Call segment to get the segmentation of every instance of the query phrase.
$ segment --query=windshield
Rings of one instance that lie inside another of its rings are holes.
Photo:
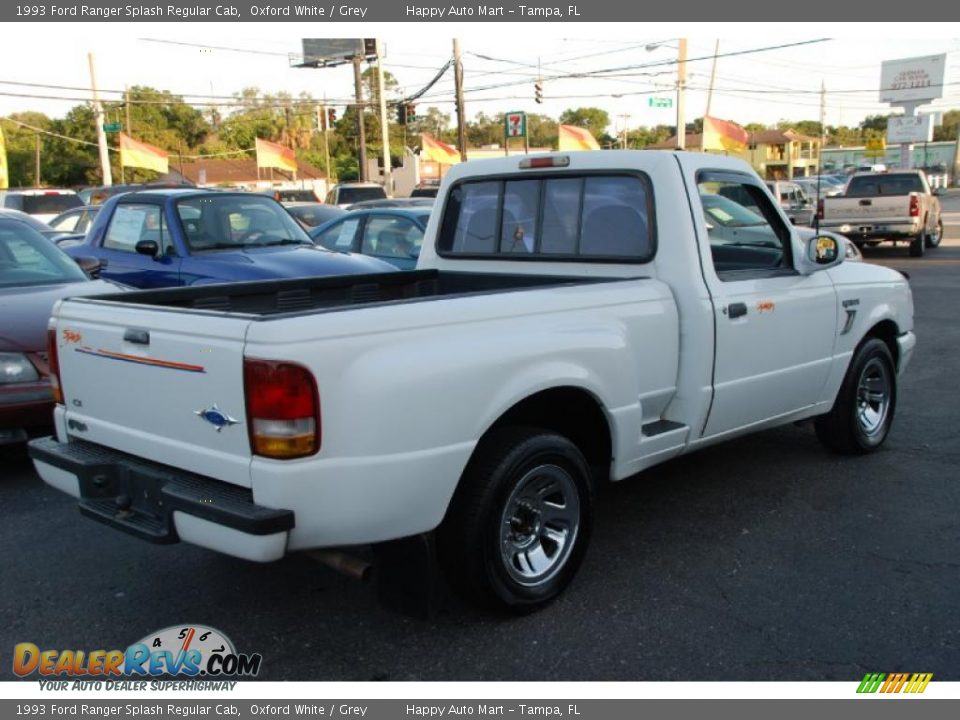
[[[82,206],[82,200],[75,194],[55,194],[29,195],[24,195],[22,209],[29,214],[57,214],[76,207]]]
[[[214,194],[187,198],[177,202],[177,209],[189,247],[196,251],[227,249],[244,249],[279,245],[312,244],[311,240],[284,208],[269,198],[245,195]]]
[[[726,198],[716,195],[705,194],[701,196],[702,203],[707,216],[719,224],[726,227],[746,227],[766,225],[765,218],[749,210],[741,205]]]
[[[384,189],[378,186],[371,186],[369,187],[344,187],[339,190],[338,200],[338,204],[351,204],[369,200],[384,199],[386,196]]]
[[[20,222],[5,220],[0,220],[0,287],[54,284],[77,282],[87,280],[86,276],[76,263],[40,234]]]

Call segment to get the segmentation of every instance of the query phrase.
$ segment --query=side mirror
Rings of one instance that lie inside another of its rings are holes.
[[[845,247],[840,239],[831,235],[818,235],[808,240],[807,253],[807,257],[809,261],[818,266],[825,267],[836,264],[845,254]]]
[[[159,257],[159,246],[157,242],[153,240],[141,240],[136,243],[135,248],[136,253],[143,255],[149,256],[155,259]]]
[[[933,194],[936,196],[941,196],[946,194],[946,188],[944,187],[938,187],[934,189]]]
[[[89,277],[94,278],[98,277],[103,266],[103,264],[98,258],[90,256],[80,256],[73,259],[76,263]]]

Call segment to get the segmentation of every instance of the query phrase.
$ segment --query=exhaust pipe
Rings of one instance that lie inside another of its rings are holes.
[[[368,581],[371,577],[374,568],[372,564],[358,557],[336,550],[319,549],[308,551],[307,555],[336,571],[360,581]]]

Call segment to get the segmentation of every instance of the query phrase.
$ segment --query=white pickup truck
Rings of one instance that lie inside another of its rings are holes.
[[[849,180],[842,196],[820,198],[818,205],[819,229],[843,233],[859,246],[887,241],[906,241],[909,245],[910,256],[921,257],[927,248],[939,247],[943,232],[939,196],[944,189],[931,190],[924,172],[919,170],[901,170],[893,172],[872,172],[855,174]]]
[[[747,433],[816,416],[817,434],[831,449],[870,452],[885,440],[894,417],[898,380],[914,350],[912,295],[901,273],[864,263],[843,263],[843,246],[831,235],[802,240],[754,172],[740,161],[714,155],[639,151],[606,151],[515,157],[461,164],[445,176],[416,271],[380,275],[312,278],[139,292],[60,302],[51,321],[49,357],[59,394],[55,437],[34,441],[29,451],[44,481],[78,498],[84,515],[158,544],[184,541],[250,560],[272,561],[294,551],[372,544],[431,533],[442,566],[457,586],[503,607],[528,609],[553,599],[573,577],[591,536],[591,494],[598,484],[626,479],[659,462]],[[716,199],[732,187],[744,191],[767,224],[714,237]]]

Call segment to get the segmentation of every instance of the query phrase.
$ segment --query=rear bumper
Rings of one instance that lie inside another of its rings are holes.
[[[912,239],[922,232],[923,227],[919,217],[916,222],[901,223],[903,222],[873,221],[868,220],[860,221],[852,221],[839,223],[833,222],[821,222],[820,228],[845,235],[852,241],[889,240]]]
[[[104,524],[154,543],[167,544],[182,540],[237,557],[264,562],[276,560],[285,554],[289,532],[295,525],[294,512],[254,505],[251,491],[139,458],[85,441],[59,442],[53,438],[42,438],[29,443],[29,453],[39,474],[46,483],[79,499],[81,513]]]

